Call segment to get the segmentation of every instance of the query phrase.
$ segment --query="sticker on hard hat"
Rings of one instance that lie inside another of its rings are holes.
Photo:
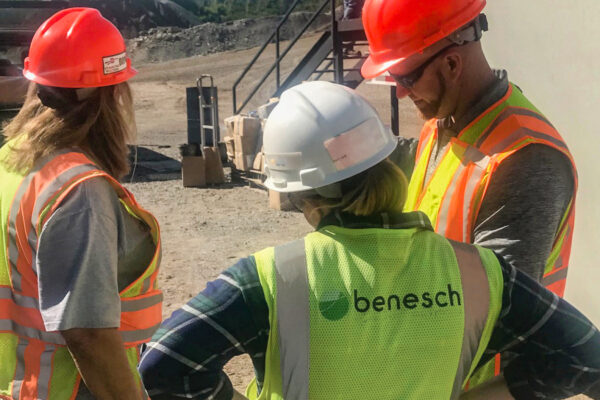
[[[302,153],[298,152],[293,153],[266,154],[265,155],[265,164],[269,167],[274,170],[298,170],[302,168]]]
[[[125,51],[123,53],[107,57],[103,57],[103,70],[105,75],[116,73],[125,70],[127,67],[127,57]]]
[[[337,170],[340,171],[356,165],[368,159],[381,151],[386,146],[386,140],[379,125],[378,119],[370,118],[361,124],[346,132],[325,141],[324,145],[328,152]]]

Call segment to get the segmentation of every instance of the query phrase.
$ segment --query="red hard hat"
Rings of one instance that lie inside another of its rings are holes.
[[[486,0],[367,0],[363,8],[362,16],[364,28],[368,39],[370,55],[362,67],[361,72],[365,78],[370,79],[381,74],[393,66],[444,38],[476,18],[486,5]]]
[[[30,48],[29,55],[25,60],[23,73],[26,78],[42,85],[69,88],[83,88],[107,86],[121,83],[136,75],[137,71],[131,67],[131,60],[127,57],[124,39],[117,28],[102,16],[98,10],[91,8],[71,8],[59,11],[42,24],[35,33]]]

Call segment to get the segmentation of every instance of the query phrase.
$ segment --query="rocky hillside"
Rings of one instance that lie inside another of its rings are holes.
[[[246,49],[262,45],[272,32],[280,17],[262,17],[264,18],[245,19],[220,23],[206,23],[185,29],[176,27],[165,27],[153,28],[142,33],[139,37],[128,40],[127,46],[129,55],[136,64],[143,63],[164,61],[231,50]],[[313,15],[308,12],[299,12],[292,14],[281,31],[281,40],[287,40],[293,38]],[[317,30],[327,25],[330,21],[330,16],[322,15],[312,24],[312,30]]]
[[[141,32],[158,27],[173,27],[186,28],[209,22],[219,23],[244,18],[257,18],[267,16],[281,15],[287,10],[292,0],[68,0],[71,6],[93,7],[98,9],[122,31],[125,37],[132,38],[139,36]],[[0,13],[0,27],[10,27],[30,29],[34,30],[56,10],[40,9],[3,9]],[[314,9],[315,0],[303,0],[297,10],[307,10]]]

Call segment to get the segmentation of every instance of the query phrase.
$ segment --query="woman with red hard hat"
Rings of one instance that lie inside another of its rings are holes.
[[[115,26],[92,8],[72,8],[59,11],[41,25],[34,36],[23,73],[31,82],[25,102],[19,113],[3,130],[8,141],[0,150],[0,340],[0,399],[138,399],[147,397],[136,369],[140,345],[149,340],[161,320],[162,294],[157,287],[160,247],[159,227],[155,218],[141,207],[119,181],[128,171],[128,141],[132,140],[135,129],[131,93],[127,81],[136,74],[127,55],[123,38]]]

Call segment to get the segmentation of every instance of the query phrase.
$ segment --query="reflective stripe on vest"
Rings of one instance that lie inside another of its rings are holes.
[[[131,194],[109,175],[99,169],[82,153],[66,150],[41,159],[29,173],[20,177],[15,173],[0,169],[11,183],[3,185],[0,199],[10,199],[12,203],[5,202],[0,209],[5,229],[1,237],[4,257],[0,257],[0,360],[0,398],[29,398],[54,399],[71,398],[76,395],[81,378],[60,333],[45,330],[39,307],[37,275],[35,262],[38,238],[45,223],[67,195],[82,182],[97,177],[107,179],[118,195],[122,204],[132,216],[145,222],[149,227],[156,249],[153,259],[143,274],[121,292],[121,321],[120,332],[126,347],[126,353],[132,370],[141,384],[136,368],[139,357],[138,344],[148,341],[160,324],[162,315],[162,293],[156,288],[156,279],[161,256],[159,227],[153,216],[139,206]],[[8,145],[0,150],[0,156],[8,154]]]
[[[319,396],[308,390],[316,384],[310,383],[311,345],[311,316],[309,296],[315,296],[315,287],[319,285],[307,262],[306,240],[299,240],[273,249],[271,253],[263,251],[255,255],[263,288],[270,310],[271,326],[263,392],[258,397],[256,381],[250,385],[246,395],[252,399],[306,399],[313,398],[355,398],[353,391],[328,390],[327,385],[318,387],[324,392]],[[445,385],[448,389],[445,398],[458,398],[468,378],[473,371],[484,352],[500,310],[502,279],[498,260],[492,252],[474,246],[450,241],[451,251],[455,257],[456,267],[462,286],[462,304],[464,308],[463,334],[456,355],[456,371]],[[430,232],[435,238],[430,249],[434,254],[438,250],[436,246],[449,247],[448,242]],[[430,381],[427,386],[413,392],[412,396],[431,394]],[[379,365],[381,369],[397,367],[399,380],[403,375],[400,361],[393,365]],[[330,335],[340,335],[340,340],[345,340],[343,331],[333,330]],[[402,335],[395,338],[379,338],[385,341],[403,340]],[[438,342],[447,340],[441,330]],[[368,390],[377,397],[377,388],[373,387]],[[362,354],[363,348],[355,348],[357,354]],[[431,318],[422,313],[420,318]],[[316,348],[315,352],[321,352],[323,348]],[[362,371],[366,374],[378,371]],[[336,324],[329,329],[336,329]],[[272,264],[268,261],[272,257]]]
[[[575,192],[577,187],[577,176],[572,157],[562,138],[545,117],[540,114],[514,86],[510,85],[506,95],[451,140],[447,150],[437,168],[426,183],[427,168],[437,137],[437,125],[429,121],[422,132],[414,170],[409,187],[405,211],[421,210],[427,214],[437,232],[453,240],[471,243],[474,226],[489,183],[494,173],[504,160],[517,151],[530,144],[542,144],[550,146],[567,156],[573,165],[574,185]],[[575,206],[573,197],[557,230],[551,253],[547,261],[542,282],[548,288],[562,297],[564,291],[572,238]]]

